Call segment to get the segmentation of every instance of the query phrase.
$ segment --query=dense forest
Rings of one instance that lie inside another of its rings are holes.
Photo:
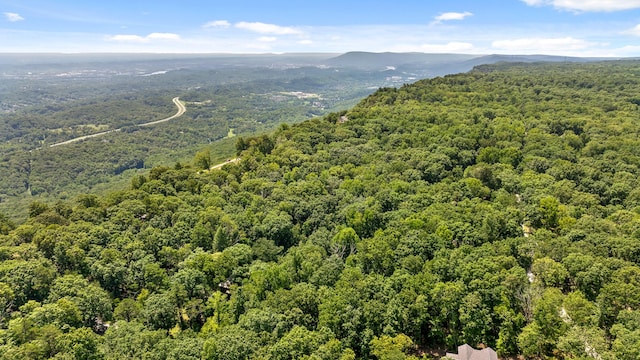
[[[8,359],[399,359],[433,358],[466,342],[475,347],[491,346],[503,357],[587,359],[639,359],[640,348],[640,61],[582,64],[506,64],[479,66],[467,73],[424,80],[397,88],[382,88],[351,109],[295,124],[284,124],[268,135],[237,138],[238,161],[214,170],[206,150],[193,155],[193,162],[154,168],[133,178],[128,189],[101,196],[86,194],[52,204],[35,201],[29,205],[29,220],[19,225],[0,215],[0,357]]]
[[[78,194],[122,187],[140,169],[188,161],[199,150],[209,146],[215,160],[223,160],[233,154],[233,141],[224,141],[234,135],[249,135],[272,131],[281,123],[293,123],[351,107],[381,86],[400,86],[410,76],[398,71],[365,70],[356,68],[333,68],[318,65],[317,56],[278,56],[196,57],[182,56],[169,61],[161,57],[142,60],[107,56],[100,62],[93,62],[80,55],[59,59],[47,59],[48,63],[11,65],[0,53],[0,209],[19,222],[26,217],[28,203],[35,200],[52,203],[61,198],[72,198]],[[173,97],[179,97],[187,109],[186,114],[172,121],[147,127],[137,125],[168,117],[176,113]],[[117,129],[121,131],[52,149],[51,145],[78,137]]]

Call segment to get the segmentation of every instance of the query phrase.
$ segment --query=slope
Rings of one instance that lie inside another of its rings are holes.
[[[413,359],[464,343],[494,347],[502,356],[637,358],[637,320],[640,316],[639,167],[640,64],[632,61],[585,64],[508,64],[478,67],[473,72],[422,81],[399,88],[382,88],[350,110],[292,125],[281,125],[274,134],[238,139],[239,162],[203,173],[187,166],[158,167],[133,179],[130,189],[101,197],[86,195],[54,206],[32,203],[28,222],[12,230],[8,223],[0,237],[0,295],[5,303],[2,323],[0,353],[11,359],[23,354],[64,357],[76,352],[109,358],[177,357],[215,359],[266,358],[386,358]]]

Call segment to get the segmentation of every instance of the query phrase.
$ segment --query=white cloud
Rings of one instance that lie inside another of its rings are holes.
[[[274,42],[278,39],[275,37],[264,36],[257,39],[257,40],[261,42]]]
[[[258,22],[240,22],[235,24],[236,29],[237,28],[251,31],[264,34],[287,35],[298,35],[303,33],[296,29],[289,27],[285,27],[277,25]]]
[[[123,34],[119,35],[107,36],[107,40],[111,41],[126,42],[145,42],[145,38],[141,36],[137,35],[126,35]]]
[[[169,40],[176,41],[181,39],[178,34],[168,33],[152,33],[144,37],[137,35],[124,34],[109,36],[105,37],[109,41],[124,42],[131,42],[146,43],[155,40]]]
[[[452,42],[444,43],[440,44],[436,43],[431,43],[416,45],[406,44],[393,47],[390,51],[399,52],[414,52],[437,53],[465,53],[472,52],[475,48],[472,43],[464,42],[457,42]]]
[[[514,54],[567,54],[597,46],[600,44],[570,37],[565,37],[561,38],[524,38],[509,40],[498,40],[492,42],[492,48],[507,51]]]
[[[146,36],[146,38],[150,40],[180,40],[180,36],[178,34],[170,33],[152,33]]]
[[[20,15],[17,13],[8,12],[4,12],[3,14],[6,20],[10,22],[16,22],[24,20],[24,18]]]
[[[434,18],[436,22],[448,21],[453,20],[462,20],[465,18],[474,15],[470,12],[465,12],[461,13],[457,12],[447,12],[437,16]]]
[[[283,52],[344,52],[356,50],[373,51],[486,54],[545,54],[565,56],[640,56],[640,40],[632,35],[634,26],[640,22],[627,23],[626,27],[619,28],[620,23],[606,23],[611,25],[606,27],[599,24],[577,28],[572,24],[560,24],[543,26],[539,23],[510,25],[495,24],[490,26],[468,24],[464,27],[432,26],[428,24],[392,25],[381,24],[340,26],[306,26],[294,27],[303,33],[299,35],[280,35],[272,33],[260,33],[236,28],[233,21],[226,30],[201,28],[204,22],[195,24],[196,29],[172,34],[160,31],[136,32],[131,27],[127,30],[115,30],[107,36],[98,33],[40,32],[0,27],[0,46],[8,52],[125,52],[190,53],[213,52],[238,53]]]
[[[206,23],[201,27],[205,28],[227,28],[231,26],[231,24],[226,20],[216,20],[214,21],[210,21]]]
[[[615,56],[624,57],[632,56],[637,57],[640,52],[640,46],[636,45],[628,45],[616,49],[612,49],[612,53],[611,56]]]
[[[531,6],[541,6],[545,4],[545,0],[521,0],[524,2],[528,5]]]
[[[625,34],[633,35],[638,36],[640,36],[640,23],[633,28],[623,32]]]
[[[445,44],[425,44],[421,45],[421,49],[425,52],[442,53],[455,53],[472,50],[474,48],[473,44],[466,42],[450,42]]]
[[[609,12],[636,9],[640,8],[640,0],[520,0],[531,6],[552,6],[558,9],[582,12]]]

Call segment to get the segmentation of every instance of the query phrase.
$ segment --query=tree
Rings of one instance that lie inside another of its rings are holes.
[[[152,329],[163,329],[168,330],[174,327],[178,320],[178,308],[174,294],[167,292],[162,292],[164,293],[152,294],[145,300],[141,316],[147,326]]]
[[[527,325],[522,329],[522,331],[518,337],[518,346],[523,356],[534,358],[542,356],[548,352],[548,345],[542,332],[539,325],[535,322]]]
[[[123,320],[129,322],[136,320],[140,316],[142,311],[142,307],[139,302],[129,298],[126,298],[121,301],[118,304],[115,308],[113,313],[115,320]]]
[[[394,360],[413,359],[417,359],[417,357],[411,356],[407,356],[407,352],[414,350],[414,345],[411,339],[407,336],[403,334],[399,334],[394,337],[384,335],[380,337],[375,337],[371,342],[371,352],[377,359]]]
[[[606,335],[601,329],[590,327],[574,326],[563,336],[559,339],[557,347],[565,357],[585,359],[590,358],[599,358],[604,360],[623,359],[631,359],[632,357],[620,356],[623,354],[614,354],[609,350],[609,346]]]
[[[282,246],[286,249],[293,245],[295,242],[295,237],[293,231],[292,217],[288,214],[282,211],[280,212],[269,212],[265,217],[258,229],[264,237],[273,241],[278,246]]]
[[[12,230],[15,228],[15,224],[8,218],[6,214],[0,212],[0,235],[6,235]]]
[[[532,271],[535,276],[536,281],[546,287],[563,287],[567,279],[569,274],[562,264],[557,262],[550,258],[546,257],[545,258],[535,259],[532,265]]]
[[[548,229],[554,229],[558,227],[560,218],[560,204],[556,197],[548,196],[541,199],[539,204],[538,211],[540,215],[539,221],[541,225]]]
[[[270,347],[270,358],[276,360],[288,360],[299,359],[310,355],[315,351],[323,344],[329,340],[330,334],[320,331],[311,331],[301,326],[294,326],[291,330],[279,339],[275,344]]]
[[[9,285],[5,283],[0,283],[0,325],[5,325],[5,320],[10,313],[12,309],[15,298],[15,294]]]
[[[464,291],[464,285],[459,282],[437,282],[431,290],[431,298],[433,301],[432,313],[433,325],[431,329],[435,338],[442,343],[446,344],[447,347],[454,348],[459,344],[460,328],[459,319],[460,315],[459,311]]]
[[[62,298],[53,303],[45,304],[42,306],[33,310],[32,312],[28,314],[28,318],[34,321],[37,326],[43,326],[49,324],[53,324],[58,328],[64,329],[81,327],[83,324],[82,314],[77,305],[67,298]]]
[[[640,307],[640,268],[633,266],[627,266],[619,269],[614,272],[611,277],[611,282],[603,286],[597,298],[597,302],[599,306],[601,314],[601,320],[607,327],[613,325],[620,311],[627,309],[635,309]]]
[[[88,328],[81,328],[70,331],[69,333],[60,335],[56,340],[56,348],[59,351],[55,358],[68,359],[81,359],[94,360],[103,359],[103,355],[99,350],[99,345],[102,339]]]
[[[640,355],[640,311],[636,310],[624,310],[619,313],[619,323],[615,324],[611,329],[611,333],[615,338],[612,343],[612,349],[617,359],[637,359]]]
[[[211,155],[209,150],[205,149],[200,151],[196,153],[193,163],[198,169],[207,170],[211,167]]]
[[[150,358],[196,360],[202,360],[201,356],[204,342],[204,340],[198,337],[182,334],[176,338],[165,338],[158,344],[155,350],[146,355]]]
[[[568,319],[570,319],[571,323],[582,327],[591,327],[597,324],[599,316],[597,306],[593,303],[587,300],[583,294],[579,291],[568,293],[568,295],[564,298],[563,307],[565,309]]]
[[[35,218],[35,217],[44,213],[49,210],[49,206],[45,203],[38,201],[33,201],[29,206],[29,217],[31,218]]]
[[[342,229],[335,235],[331,241],[331,251],[335,254],[342,258],[352,254],[356,249],[356,244],[361,240],[357,234],[354,229],[350,227],[347,227]]]
[[[557,345],[558,340],[563,336],[568,329],[568,325],[563,318],[565,311],[562,307],[563,301],[563,294],[556,288],[549,288],[544,291],[541,298],[537,300],[534,307],[533,322],[525,326],[518,338],[518,344],[524,356],[539,356],[544,355],[551,356]]]
[[[464,339],[464,343],[472,344],[489,343],[492,339],[492,329],[494,326],[491,312],[483,302],[480,294],[476,292],[472,292],[467,294],[462,300],[461,307],[459,310],[462,335]]]
[[[68,298],[76,304],[82,315],[82,319],[84,326],[90,327],[99,332],[103,331],[102,326],[103,321],[109,321],[112,315],[112,305],[109,294],[98,285],[88,283],[85,279],[78,275],[66,275],[57,279],[53,284],[47,300],[49,303],[57,301],[64,298]]]
[[[24,260],[6,260],[0,264],[0,280],[10,286],[14,296],[14,306],[16,307],[25,303],[30,299],[41,301],[46,298],[50,286],[56,276],[56,272],[52,263],[48,260],[41,258],[36,258],[28,261]]]
[[[251,331],[243,329],[234,324],[225,328],[225,331],[216,334],[212,337],[205,340],[203,347],[202,358],[208,360],[236,360],[249,359],[259,349],[261,342],[258,336]]]
[[[118,321],[116,326],[112,326],[105,332],[101,346],[102,351],[105,355],[105,359],[111,360],[124,359],[140,359],[147,355],[152,353],[157,346],[166,336],[166,331],[158,330],[153,331],[145,328],[141,323],[137,322]]]

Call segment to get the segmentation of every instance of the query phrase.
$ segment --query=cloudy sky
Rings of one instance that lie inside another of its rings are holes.
[[[294,0],[175,0],[127,0],[92,1],[84,0],[0,0],[0,52],[144,52],[167,53],[229,53],[374,51],[491,54],[548,54],[574,56],[640,56],[640,0],[330,0],[316,1]]]

